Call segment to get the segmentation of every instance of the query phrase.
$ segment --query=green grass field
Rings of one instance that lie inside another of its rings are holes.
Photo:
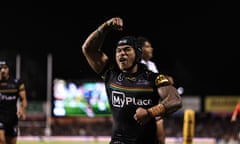
[[[76,142],[70,141],[72,142],[68,141],[63,141],[65,142],[61,141],[20,141],[16,144],[109,144],[106,142]]]
[[[77,142],[73,141],[75,142],[71,141],[20,141],[16,144],[110,144],[107,142]],[[204,142],[195,142],[192,144],[214,144],[216,143],[208,142],[210,143]],[[180,144],[182,143],[172,142],[166,142],[166,144]]]
[[[59,136],[61,137],[19,137],[17,144],[109,144],[110,137],[65,137]],[[192,144],[214,144],[216,143],[214,139],[212,138],[194,138]],[[170,138],[166,138],[166,144],[181,144],[183,143],[181,138],[169,137]]]

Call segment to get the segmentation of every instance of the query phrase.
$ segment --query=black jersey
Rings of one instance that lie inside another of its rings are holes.
[[[111,144],[117,143],[122,144],[155,144],[156,136],[156,122],[154,118],[151,121],[144,125],[140,125],[134,120],[134,116],[135,112],[138,107],[149,108],[157,104],[160,98],[157,92],[157,88],[155,84],[155,79],[159,75],[150,71],[144,66],[140,64],[138,72],[131,74],[127,74],[120,71],[114,70],[110,70],[106,73],[105,78],[106,89],[109,99],[109,103],[111,107],[113,119],[113,130]]]
[[[9,80],[0,80],[0,122],[14,123],[18,120],[17,115],[17,103],[19,96],[19,91],[24,90],[25,88],[23,82],[22,82],[19,80],[12,78],[7,79]]]

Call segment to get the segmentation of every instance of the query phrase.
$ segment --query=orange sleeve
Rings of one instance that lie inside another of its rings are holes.
[[[240,112],[240,104],[237,104],[235,107],[234,112],[233,110],[234,115],[238,115]]]

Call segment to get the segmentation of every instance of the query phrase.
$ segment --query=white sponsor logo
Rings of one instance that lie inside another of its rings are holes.
[[[14,94],[14,96],[10,96],[4,95],[0,93],[0,100],[4,100],[8,101],[15,100],[17,98]]]
[[[151,99],[147,99],[146,97],[146,99],[133,97],[126,97],[124,93],[123,92],[113,91],[112,94],[112,105],[115,107],[124,107],[124,105],[129,105],[144,106],[150,105],[152,104],[152,100]]]

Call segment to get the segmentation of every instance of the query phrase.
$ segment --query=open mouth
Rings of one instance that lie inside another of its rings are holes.
[[[126,58],[123,58],[123,57],[118,60],[121,62],[127,61],[126,60]]]

